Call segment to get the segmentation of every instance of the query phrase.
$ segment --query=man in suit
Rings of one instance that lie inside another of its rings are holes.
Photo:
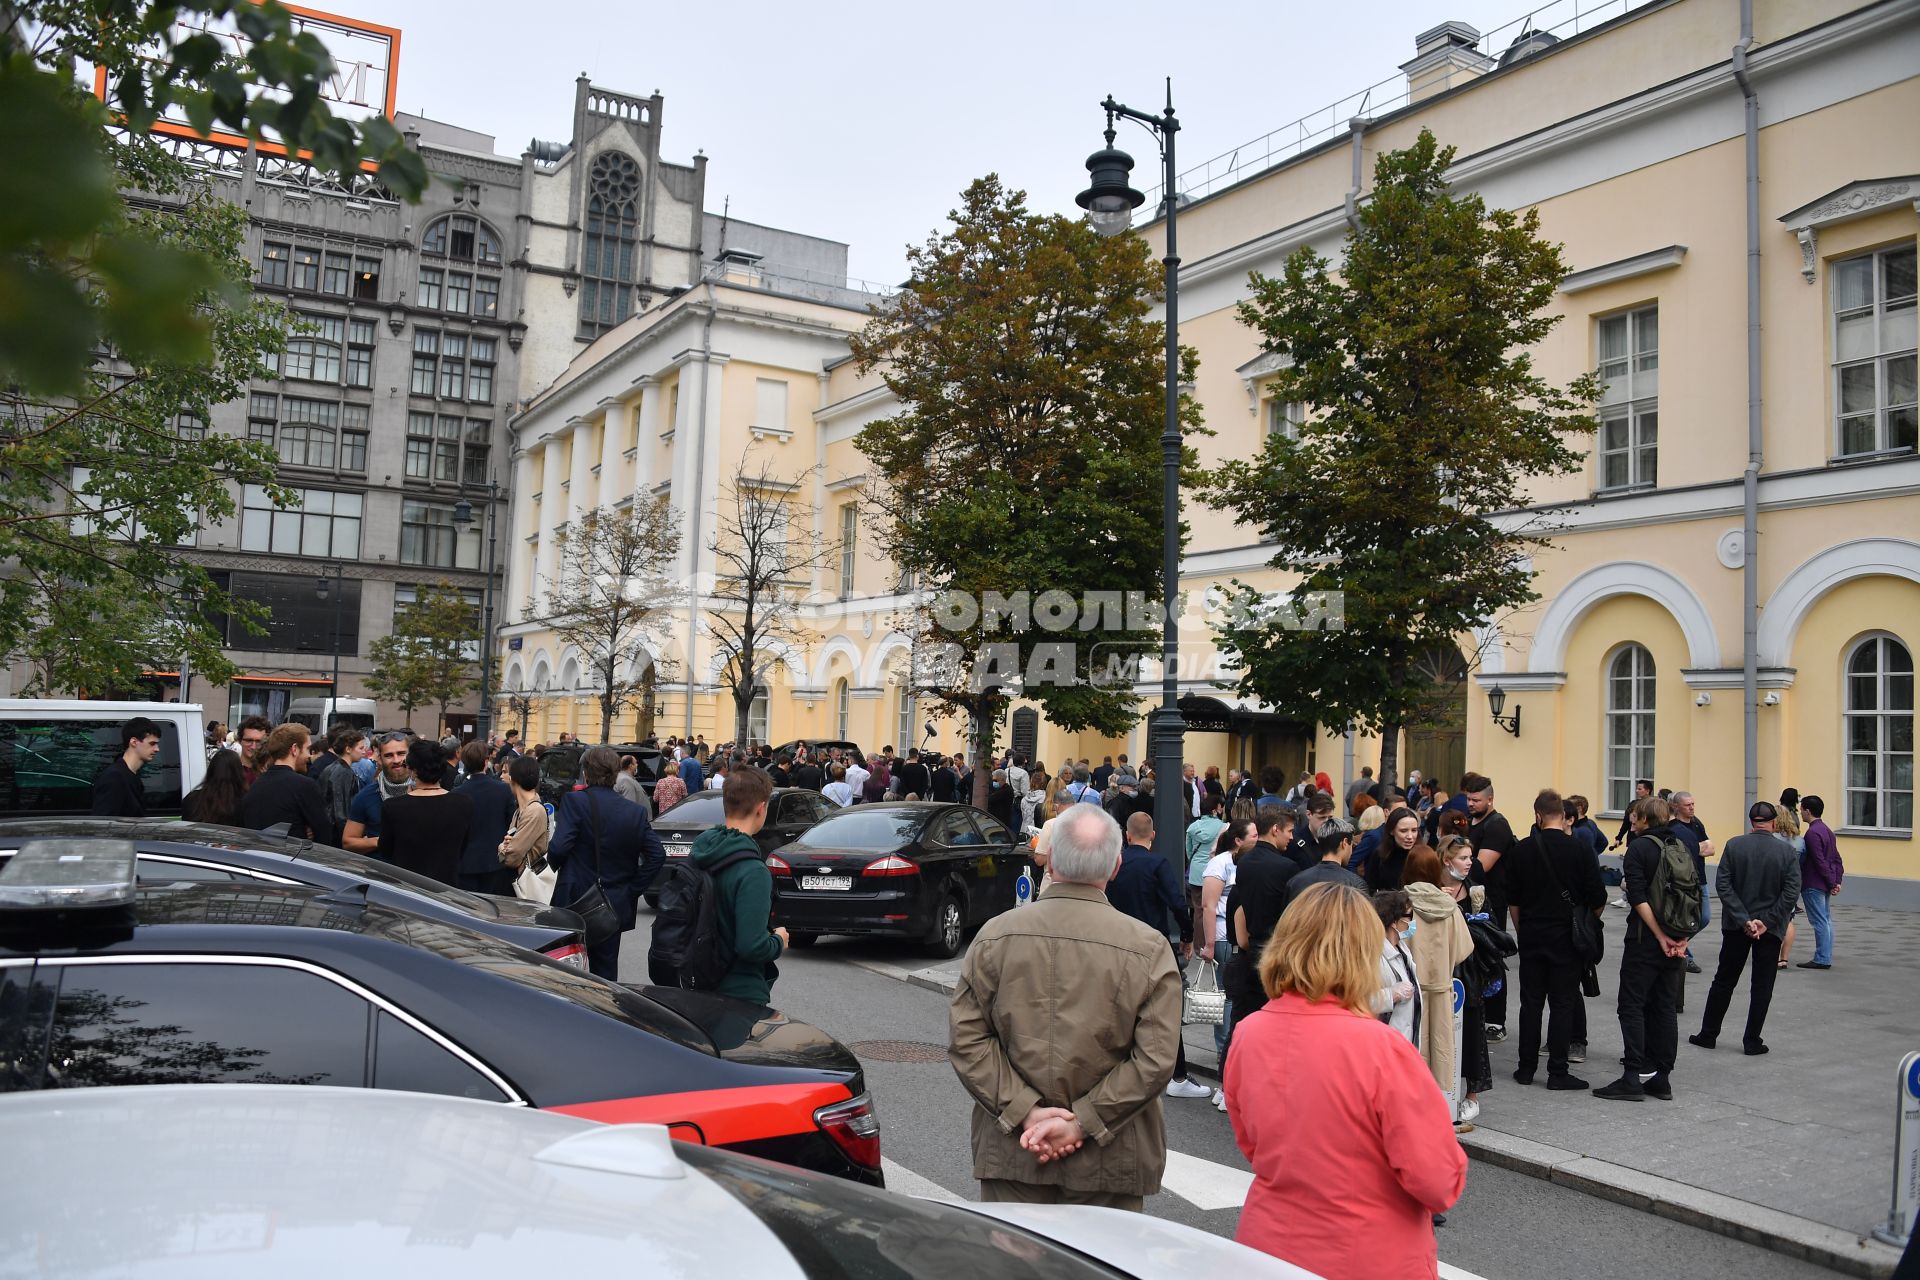
[[[1785,930],[1800,895],[1801,877],[1798,854],[1776,832],[1777,811],[1772,804],[1759,800],[1749,811],[1751,832],[1727,842],[1716,875],[1716,890],[1722,905],[1722,949],[1706,1002],[1700,1033],[1688,1037],[1694,1046],[1713,1049],[1741,972],[1751,955],[1752,969],[1749,1010],[1743,1040],[1746,1055],[1754,1056],[1768,1053],[1762,1034],[1776,976]]]
[[[513,820],[516,806],[511,786],[487,770],[488,751],[485,743],[475,739],[461,749],[461,761],[468,777],[458,790],[472,801],[472,815],[468,838],[459,863],[458,886],[466,891],[512,897],[515,873],[501,863],[498,851]]]

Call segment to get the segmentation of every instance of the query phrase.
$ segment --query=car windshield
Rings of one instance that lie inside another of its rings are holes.
[[[577,778],[580,754],[570,750],[550,750],[540,757],[539,763],[542,779],[551,782],[571,785]]]
[[[680,1144],[675,1153],[733,1195],[776,1236],[809,1280],[949,1280],[957,1276],[986,1276],[998,1280],[1103,1280],[1121,1274],[1030,1231],[956,1207],[872,1190],[844,1180],[739,1158],[689,1144]]]
[[[724,804],[721,794],[717,793],[692,796],[671,807],[660,816],[658,825],[665,827],[708,826],[718,825],[724,822]]]
[[[865,810],[856,808],[829,815],[791,842],[802,847],[887,851],[898,849],[910,843],[916,836],[925,818],[924,812],[912,810]]]

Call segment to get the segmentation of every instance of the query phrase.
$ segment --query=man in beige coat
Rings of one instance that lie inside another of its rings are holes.
[[[950,1010],[950,1061],[977,1104],[971,1119],[974,1168],[985,1201],[1085,1204],[1142,1211],[1145,1197],[1158,1191],[1167,1158],[1161,1096],[1173,1074],[1180,1030],[1182,984],[1165,936],[1111,907],[1103,888],[1119,868],[1122,832],[1098,806],[1078,803],[1054,821],[1051,839],[1052,884],[1030,908],[1001,915],[982,928],[969,951]]]

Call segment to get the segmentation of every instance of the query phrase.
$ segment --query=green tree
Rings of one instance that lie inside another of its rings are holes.
[[[644,670],[635,670],[650,648],[657,655],[664,625],[687,594],[672,574],[681,539],[679,522],[663,494],[624,508],[601,507],[585,513],[558,536],[556,580],[550,584],[544,619],[561,645],[576,647],[596,684],[601,713],[600,742],[609,741],[615,713],[646,695],[651,685]]]
[[[410,729],[412,712],[418,706],[437,705],[440,725],[445,726],[448,707],[477,687],[477,658],[473,655],[481,630],[477,609],[451,584],[445,581],[426,588],[396,613],[391,633],[375,640],[370,651],[375,665],[367,683],[374,695],[400,704]]]
[[[183,4],[68,0],[0,0],[0,271],[0,563],[0,661],[31,660],[39,689],[94,694],[130,686],[144,668],[185,659],[215,684],[231,677],[218,624],[227,615],[248,630],[259,610],[232,600],[180,552],[202,525],[232,518],[240,485],[261,485],[278,503],[292,500],[264,450],[206,429],[213,406],[241,397],[266,358],[284,349],[287,312],[251,296],[245,215],[145,133],[164,110],[176,109],[201,130],[219,126],[310,152],[319,166],[341,172],[372,158],[389,190],[416,197],[427,177],[421,161],[385,120],[355,126],[332,117],[318,95],[333,66],[324,48],[276,3],[206,0]],[[229,19],[247,42],[244,58],[196,27]],[[74,72],[84,65],[102,70],[105,102],[85,93]]]
[[[481,624],[477,608],[449,583],[444,581],[420,592],[415,601],[403,608],[395,620],[395,630],[409,638],[424,678],[425,701],[437,705],[441,724],[445,726],[448,707],[477,687],[477,645],[481,640]]]
[[[1487,209],[1480,197],[1453,195],[1444,177],[1455,155],[1424,129],[1413,146],[1378,157],[1372,194],[1349,232],[1340,271],[1309,249],[1294,253],[1278,278],[1256,275],[1240,316],[1260,334],[1265,349],[1291,358],[1273,377],[1272,395],[1308,406],[1296,438],[1275,433],[1255,459],[1225,462],[1206,482],[1205,496],[1277,545],[1270,565],[1298,576],[1300,596],[1343,592],[1343,629],[1299,628],[1301,612],[1236,581],[1219,642],[1244,670],[1238,688],[1306,721],[1363,727],[1383,737],[1382,779],[1396,778],[1399,734],[1430,698],[1432,654],[1458,648],[1462,635],[1536,598],[1526,557],[1548,541],[1540,531],[1488,518],[1523,505],[1527,480],[1576,470],[1584,455],[1569,440],[1592,432],[1597,380],[1587,374],[1560,388],[1537,375],[1529,353],[1561,320],[1550,308],[1565,271],[1559,247],[1540,238],[1538,214]]]
[[[300,29],[280,3],[245,0],[0,0],[0,215],[0,383],[18,383],[37,392],[81,396],[102,342],[135,362],[204,364],[214,353],[217,310],[207,296],[230,284],[220,257],[191,244],[156,236],[130,210],[125,191],[150,189],[132,178],[120,153],[171,112],[204,136],[216,127],[311,154],[318,167],[341,174],[375,160],[381,183],[401,196],[416,198],[428,181],[422,160],[383,117],[355,123],[332,116],[320,94],[335,65],[319,38]],[[105,78],[104,101],[84,92],[75,72],[92,66]],[[204,29],[229,24],[239,40],[228,43]]]
[[[372,665],[365,682],[370,693],[377,698],[395,703],[402,709],[404,728],[412,729],[411,717],[414,710],[430,699],[430,679],[426,664],[410,638],[396,627],[395,631],[375,639],[368,649]]]
[[[914,653],[912,683],[936,714],[969,716],[974,759],[984,762],[1013,695],[1030,698],[1065,729],[1120,734],[1140,716],[1130,672],[1137,657],[1156,651],[1157,617],[1108,630],[1046,631],[1018,615],[973,617],[959,601],[1059,592],[1132,592],[1158,605],[1163,524],[1159,438],[1164,411],[1164,325],[1149,314],[1161,293],[1160,271],[1139,237],[1101,238],[1082,220],[1029,212],[1025,196],[988,175],[969,186],[948,227],[909,252],[912,278],[851,343],[862,371],[879,370],[902,411],[861,431],[856,444],[871,462],[870,517],[899,565],[913,572],[929,606],[912,629],[928,638]],[[989,774],[975,770],[975,802],[983,805]],[[1182,400],[1186,428],[1200,427],[1197,406]],[[1194,378],[1198,357],[1183,350],[1183,380]]]

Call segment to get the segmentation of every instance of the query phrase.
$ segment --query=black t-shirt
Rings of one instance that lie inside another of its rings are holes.
[[[958,774],[949,767],[943,766],[931,772],[931,796],[922,796],[936,801],[951,802],[958,798]]]
[[[1502,858],[1509,903],[1520,912],[1515,934],[1523,945],[1571,943],[1570,905],[1560,896],[1563,888],[1572,903],[1587,909],[1605,906],[1607,892],[1601,879],[1597,855],[1589,841],[1558,830],[1537,830]]]
[[[1509,901],[1506,874],[1504,868],[1506,857],[1514,848],[1517,842],[1508,820],[1496,811],[1490,811],[1483,819],[1470,822],[1467,833],[1468,842],[1476,855],[1474,880],[1487,886],[1488,912],[1504,927],[1505,909]],[[1490,871],[1481,872],[1478,855],[1483,851],[1491,851],[1501,856]]]
[[[457,883],[461,859],[473,820],[473,798],[456,791],[441,795],[421,795],[409,793],[388,798],[383,805],[378,853],[382,859],[450,886]]]
[[[795,766],[790,774],[792,787],[818,791],[823,783],[823,772],[817,764],[810,761]]]
[[[138,774],[127,768],[122,758],[116,757],[100,771],[93,783],[90,812],[91,816],[144,818],[146,814],[144,789]]]

